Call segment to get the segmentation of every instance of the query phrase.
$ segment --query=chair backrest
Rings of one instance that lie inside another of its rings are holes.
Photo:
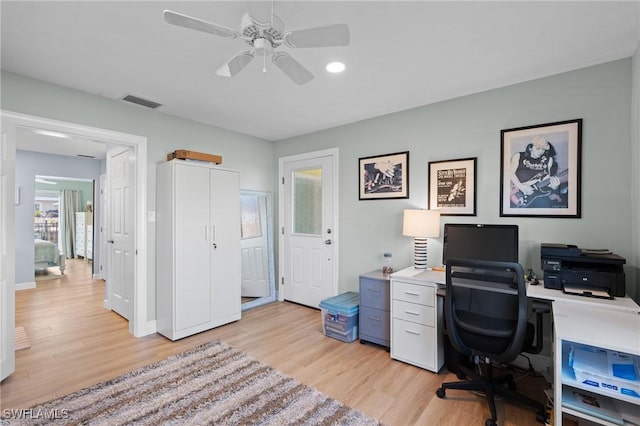
[[[447,332],[454,347],[464,354],[489,358],[499,363],[513,361],[522,350],[527,326],[527,301],[523,267],[516,262],[501,262],[464,259],[449,259],[446,264],[446,281],[447,291],[444,310]]]

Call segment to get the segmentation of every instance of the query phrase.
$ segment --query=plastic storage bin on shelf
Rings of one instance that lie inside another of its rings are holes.
[[[355,292],[348,292],[337,296],[323,300],[319,306],[321,308],[323,332],[327,336],[346,342],[351,342],[358,338],[359,308],[359,293]]]

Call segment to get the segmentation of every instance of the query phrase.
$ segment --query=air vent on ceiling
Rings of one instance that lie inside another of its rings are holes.
[[[76,155],[79,157],[86,158],[95,159],[96,157],[92,155],[78,154]]]
[[[147,108],[154,109],[158,108],[158,107],[162,106],[162,104],[152,101],[145,99],[132,95],[127,95],[122,98],[123,102],[124,101],[136,104]]]

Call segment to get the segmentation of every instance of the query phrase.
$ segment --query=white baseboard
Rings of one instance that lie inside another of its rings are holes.
[[[34,282],[29,282],[25,283],[16,283],[15,286],[15,291],[32,289],[36,288],[36,283]]]

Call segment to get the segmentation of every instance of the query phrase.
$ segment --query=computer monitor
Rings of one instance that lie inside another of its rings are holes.
[[[463,224],[447,223],[444,227],[443,256],[443,265],[450,258],[474,259],[481,260],[497,261],[518,262],[518,225]]]

